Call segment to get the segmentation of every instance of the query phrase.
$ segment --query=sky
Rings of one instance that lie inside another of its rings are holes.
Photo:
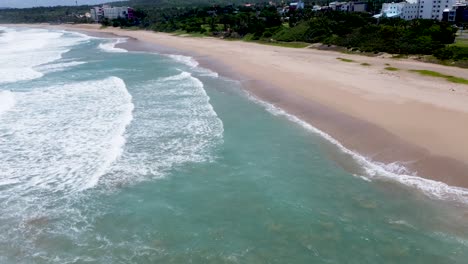
[[[46,6],[69,5],[75,5],[75,1],[78,1],[79,6],[80,5],[91,4],[97,4],[106,2],[110,2],[113,0],[0,0],[0,7],[8,7],[21,8],[37,6]]]

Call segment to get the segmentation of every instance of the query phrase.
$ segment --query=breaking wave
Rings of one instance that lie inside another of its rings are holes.
[[[11,112],[0,117],[0,160],[2,160],[2,169],[0,173],[0,184],[7,182],[12,186],[6,191],[2,192],[1,198],[11,199],[18,195],[39,191],[71,193],[92,187],[98,182],[99,178],[119,156],[125,141],[123,134],[126,127],[132,119],[133,103],[124,83],[120,78],[112,77],[102,80],[76,83],[33,90],[32,92],[15,93],[16,104]]]
[[[113,39],[104,43],[100,43],[98,47],[103,51],[111,53],[124,53],[129,52],[125,49],[121,48],[116,48],[116,45],[127,42],[126,41],[126,39],[122,38],[118,38],[120,39]]]
[[[205,68],[199,67],[199,62],[197,61],[193,58],[188,56],[170,54],[166,56],[172,59],[189,67],[189,68],[200,76],[207,77],[218,78],[219,74],[218,73]]]
[[[222,142],[224,129],[221,121],[209,102],[210,99],[206,93],[202,82],[187,72],[181,72],[180,74],[141,84],[134,94],[153,99],[149,100],[142,100],[136,103],[134,115],[136,121],[127,131],[128,141],[121,159],[112,167],[112,171],[103,178],[103,182],[111,185],[142,180],[154,177],[163,177],[167,171],[181,164],[188,162],[208,162],[213,160],[212,150]]]
[[[68,52],[72,46],[89,40],[90,38],[80,34],[75,34],[63,32],[50,31],[41,29],[17,29],[5,28],[0,38],[0,56],[2,59],[2,63],[0,66],[0,84],[11,83],[41,78],[43,74],[37,67],[41,65],[50,63],[60,59],[64,53]]]

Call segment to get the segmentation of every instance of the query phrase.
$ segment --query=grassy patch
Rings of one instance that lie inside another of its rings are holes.
[[[131,26],[133,27],[127,27],[124,29],[134,31],[140,30],[140,28],[136,26]]]
[[[362,63],[359,65],[366,66],[371,66],[371,64],[367,63]]]
[[[412,72],[418,73],[425,76],[430,76],[439,78],[443,78],[450,82],[468,85],[468,80],[460,77],[450,76],[452,75],[446,75],[438,72],[427,70],[409,70]]]
[[[395,54],[394,56],[393,54],[391,58],[394,59],[399,59],[408,58],[408,55],[402,54]]]
[[[399,69],[394,67],[386,67],[383,69],[390,71],[399,71]]]
[[[389,63],[385,63],[386,66],[390,66],[390,64]]]
[[[203,33],[195,32],[187,32],[183,30],[179,30],[172,32],[172,35],[186,37],[206,37],[207,35]]]
[[[289,42],[275,41],[261,40],[263,39],[257,40],[253,39],[253,35],[252,34],[248,34],[241,39],[242,41],[249,42],[258,43],[258,44],[274,46],[292,48],[305,48],[311,45],[309,44],[311,43],[301,42]],[[238,39],[233,39],[227,38],[224,40],[240,40]]]
[[[464,47],[468,47],[468,39],[457,38],[454,43],[455,44],[450,45],[453,46]]]
[[[339,57],[337,58],[335,58],[344,62],[356,62],[353,60]]]
[[[257,41],[252,41],[260,44],[276,46],[282,47],[293,48],[304,48],[309,46],[310,44],[311,43],[299,42],[284,42],[274,41],[276,42],[264,41],[259,40]]]

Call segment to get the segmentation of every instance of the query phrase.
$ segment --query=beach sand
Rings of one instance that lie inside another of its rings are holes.
[[[134,31],[111,28],[100,29],[100,25],[62,25],[56,26],[38,25],[44,27],[89,32],[93,34],[111,33],[116,35],[136,39],[122,45],[129,50],[156,50],[192,56],[205,67],[213,69],[223,75],[240,80],[244,88],[255,96],[287,111],[332,136],[349,149],[357,152],[374,161],[387,164],[398,162],[419,176],[443,182],[452,185],[468,188],[468,85],[451,83],[443,79],[419,75],[408,70],[431,70],[455,76],[468,78],[468,70],[406,59],[395,59],[345,54],[331,51],[285,48],[238,41],[228,41],[212,38],[192,38],[148,31]],[[390,65],[401,70],[397,71],[384,70]],[[354,62],[345,62],[336,58],[350,59]],[[371,66],[364,66],[360,64],[367,63]]]

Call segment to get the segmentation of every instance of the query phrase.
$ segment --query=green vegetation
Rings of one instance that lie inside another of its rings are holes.
[[[369,14],[365,13],[342,12],[336,11],[314,12],[310,9],[295,11],[280,15],[276,7],[265,3],[249,6],[237,5],[235,0],[233,5],[222,6],[218,5],[201,5],[194,7],[169,7],[150,5],[143,6],[138,9],[137,21],[131,21],[127,24],[120,22],[115,25],[111,21],[103,22],[110,25],[128,27],[136,24],[141,28],[164,32],[176,32],[183,31],[188,34],[195,33],[227,39],[242,39],[248,41],[257,41],[264,44],[293,47],[304,47],[312,43],[321,43],[325,45],[342,47],[352,50],[367,53],[374,53],[385,52],[395,54],[415,54],[432,55],[442,58],[439,54],[454,60],[465,59],[465,53],[459,50],[445,51],[446,46],[454,42],[456,29],[447,23],[433,20],[418,20],[408,21],[397,19],[382,19],[378,21]],[[285,43],[296,43],[290,45]]]
[[[438,72],[427,70],[410,70],[411,72],[415,72],[425,76],[430,76],[440,78],[445,78],[447,81],[455,83],[464,84],[468,85],[468,79],[464,79],[464,78],[447,75]]]
[[[450,46],[455,46],[464,48],[468,48],[468,38],[462,39],[464,38],[457,38],[454,43]]]
[[[366,66],[371,66],[371,64],[367,63],[362,63],[359,65]]]
[[[345,62],[356,62],[354,60],[343,58],[338,57],[337,59],[342,61]]]
[[[385,67],[384,69],[388,71],[399,71],[399,69],[394,67]]]
[[[191,37],[204,37],[208,36],[207,34],[196,32],[188,32],[184,30],[177,30],[179,31],[175,31],[171,33],[176,36]]]
[[[89,12],[89,6],[78,6],[66,7],[60,6],[58,7],[42,7],[22,9],[6,9],[0,10],[0,23],[91,23],[90,19],[86,18],[84,15],[85,12]]]

